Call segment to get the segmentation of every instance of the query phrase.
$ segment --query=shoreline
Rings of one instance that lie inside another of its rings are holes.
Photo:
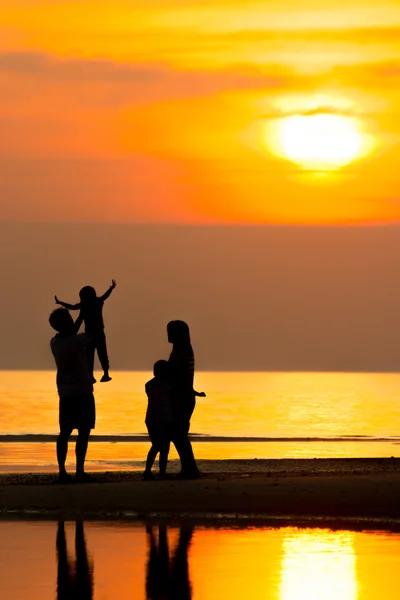
[[[75,519],[80,518],[108,518],[137,519],[160,518],[176,519],[189,518],[204,520],[226,519],[241,523],[272,520],[302,522],[336,522],[344,520],[385,527],[400,527],[400,459],[286,459],[263,461],[198,461],[204,474],[200,480],[182,481],[172,478],[165,481],[142,481],[140,473],[129,471],[96,473],[97,482],[84,484],[58,484],[55,473],[37,474],[0,474],[0,518],[18,517]],[[250,469],[254,462],[259,463],[256,471]]]
[[[362,442],[366,443],[385,442],[400,443],[400,436],[377,436],[357,435],[335,436],[310,436],[278,437],[236,436],[225,436],[202,434],[194,434],[188,435],[192,443],[206,442],[219,443],[229,442],[230,443],[275,443],[296,442],[300,443],[315,442]],[[59,434],[36,434],[26,433],[24,434],[0,434],[0,444],[17,443],[56,443]],[[149,442],[149,438],[147,433],[137,433],[135,434],[94,434],[90,436],[90,443],[106,442],[115,443]],[[77,437],[76,433],[70,436],[70,441],[75,441]]]

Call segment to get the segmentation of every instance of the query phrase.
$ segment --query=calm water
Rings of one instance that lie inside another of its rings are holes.
[[[207,392],[207,398],[199,399],[192,423],[192,432],[206,436],[234,436],[236,441],[196,443],[196,455],[200,458],[235,458],[369,456],[400,456],[400,445],[397,437],[400,433],[400,374],[250,373],[197,373],[196,387]],[[55,374],[51,372],[0,372],[0,434],[56,434],[58,425],[58,404],[55,389]],[[97,384],[95,392],[97,405],[97,421],[95,433],[120,436],[145,433],[144,419],[146,400],[143,391],[144,384],[150,377],[149,373],[127,372],[115,372],[113,381],[108,384]],[[3,470],[17,470],[54,468],[54,443],[0,443],[0,463]],[[145,456],[147,443],[109,443],[99,442],[91,444],[88,458],[91,468],[120,468],[127,465],[139,468]],[[266,441],[249,442],[244,439],[253,435]],[[312,437],[313,441],[296,439]]]
[[[374,532],[331,531],[326,529],[270,528],[235,529],[224,527],[147,527],[139,524],[24,522],[0,522],[0,597],[15,600],[187,600],[256,599],[281,600],[393,600],[398,598],[398,575],[400,567],[400,535],[396,533]]]

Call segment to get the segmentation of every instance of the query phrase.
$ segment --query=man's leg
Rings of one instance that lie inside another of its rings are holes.
[[[68,442],[73,429],[70,428],[62,428],[57,439],[57,459],[59,468],[59,472],[60,480],[63,479],[67,480],[69,477],[66,471],[65,466],[68,450]]]
[[[76,474],[78,478],[85,478],[84,466],[90,434],[91,429],[83,428],[79,428],[78,431],[78,437],[76,443],[75,451],[76,457]]]

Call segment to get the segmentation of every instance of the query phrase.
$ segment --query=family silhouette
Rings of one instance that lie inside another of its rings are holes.
[[[80,290],[80,303],[72,305],[55,298],[56,303],[62,306],[52,312],[49,318],[50,325],[56,332],[50,343],[57,369],[57,385],[59,397],[59,421],[60,431],[57,441],[57,456],[60,483],[67,483],[72,480],[65,467],[69,440],[73,430],[78,430],[75,452],[76,456],[76,481],[88,482],[93,479],[85,473],[84,467],[90,432],[95,427],[96,413],[93,385],[96,381],[93,374],[94,358],[96,349],[104,372],[101,381],[106,382],[111,380],[102,312],[104,301],[109,297],[116,286],[114,279],[107,292],[98,298],[94,287],[86,286]],[[148,403],[145,421],[151,443],[151,447],[148,453],[143,478],[147,480],[154,479],[152,468],[156,458],[159,453],[159,478],[165,478],[171,441],[176,448],[181,462],[181,470],[177,477],[184,479],[194,479],[200,476],[189,437],[190,422],[196,403],[196,397],[205,397],[205,393],[194,390],[194,377],[195,363],[189,328],[185,321],[175,320],[167,324],[167,336],[172,348],[168,361],[160,360],[155,363],[153,369],[154,377],[144,385]],[[74,321],[68,310],[80,310],[78,318]],[[78,333],[83,322],[85,326],[85,333]]]
[[[146,600],[192,600],[192,589],[190,581],[188,555],[194,532],[194,527],[188,524],[180,527],[177,542],[171,554],[167,526],[162,524],[157,526],[146,524],[146,530],[147,552],[145,590]],[[84,523],[80,521],[75,521],[75,536],[74,553],[68,552],[67,540],[64,521],[59,521],[57,526],[56,541],[57,575],[57,600],[93,600],[94,594],[94,567],[93,560],[88,553],[84,530]]]

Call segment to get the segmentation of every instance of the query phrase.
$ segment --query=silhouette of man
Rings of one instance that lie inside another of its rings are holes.
[[[167,530],[165,526],[159,526],[158,531],[158,544],[152,527],[147,527],[148,543],[148,555],[146,579],[146,600],[191,600],[192,593],[189,575],[188,558],[188,552],[193,534],[193,527],[181,527],[179,535],[179,539],[171,561],[170,563]]]
[[[86,353],[86,346],[91,343],[91,338],[85,334],[77,334],[77,326],[67,309],[61,308],[52,312],[49,319],[50,324],[57,332],[50,342],[51,348],[57,367],[57,385],[59,396],[59,417],[60,433],[57,440],[57,457],[59,468],[59,481],[67,484],[71,479],[65,468],[65,464],[68,450],[68,442],[73,429],[78,429],[78,436],[76,444],[76,481],[84,482],[90,479],[84,470],[84,466],[90,433],[95,426],[95,402],[93,394],[92,374],[89,365]]]
[[[64,522],[59,522],[57,531],[56,546],[58,570],[57,575],[57,600],[93,600],[93,564],[88,560],[83,523],[79,522],[75,522],[75,546],[76,560],[74,561],[68,556]]]

